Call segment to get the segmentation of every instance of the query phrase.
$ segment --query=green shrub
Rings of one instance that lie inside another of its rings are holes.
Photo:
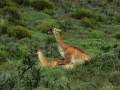
[[[26,45],[18,45],[18,49],[21,54],[21,55],[25,56],[23,55],[28,55],[30,52],[30,48]]]
[[[114,0],[114,4],[117,4],[115,5],[120,6],[120,0]]]
[[[57,42],[56,41],[53,35],[52,36],[50,35],[46,37],[45,40],[46,44],[49,45],[51,43]]]
[[[17,20],[16,19],[20,20],[21,18],[21,13],[18,8],[14,7],[6,7],[3,9],[3,13],[7,16],[8,16],[9,20],[15,20],[13,19]]]
[[[0,62],[5,62],[7,60],[8,54],[6,51],[2,50],[0,50]]]
[[[45,53],[46,57],[56,57],[60,54],[55,52],[57,52],[57,49],[55,45],[56,41],[53,35],[47,35],[44,40],[45,44],[44,46],[44,50],[47,51]],[[53,53],[53,51],[54,51],[54,52]]]
[[[31,34],[30,30],[24,27],[20,26],[10,26],[9,28],[8,26],[7,32],[10,36],[14,36],[20,39],[25,37],[29,37],[30,39],[31,35]]]
[[[97,90],[96,86],[92,83],[90,82],[85,82],[83,83],[79,84],[81,85],[74,86],[72,90]]]
[[[117,87],[116,85],[115,90],[120,90],[120,85],[118,86]]]
[[[44,11],[43,12],[51,16],[53,16],[55,12],[53,11],[55,10],[48,9],[44,9]]]
[[[45,67],[46,70],[41,73],[41,77],[42,77],[40,82],[42,86],[43,86],[50,89],[51,90],[55,90],[57,88],[59,90],[61,89],[59,89],[60,83],[63,83],[61,82],[60,82],[62,77],[64,74],[64,72],[60,69],[53,69],[55,70],[51,69],[49,68],[51,67]],[[64,84],[65,86],[65,81]],[[47,68],[48,68],[48,69],[47,70]],[[65,79],[65,78],[64,77],[64,79]],[[46,83],[47,83],[47,84],[46,85]],[[52,86],[52,87],[51,88],[51,86]]]
[[[90,37],[93,38],[104,38],[105,37],[105,33],[101,31],[97,30],[93,30],[90,34]]]
[[[46,21],[52,21],[53,20],[51,16],[42,12],[35,11],[33,12],[29,11],[30,13],[23,16],[24,21],[27,23],[27,27],[28,27],[33,30],[35,30],[37,25],[38,25]]]
[[[40,86],[34,89],[32,90],[51,90],[48,88],[46,88],[42,86]]]
[[[107,22],[108,18],[105,14],[98,14],[98,21],[101,22]]]
[[[120,14],[119,12],[116,16],[116,22],[117,20],[120,24]]]
[[[115,34],[115,38],[120,39],[120,31],[117,31]]]
[[[48,0],[34,0],[31,2],[31,6],[36,9],[41,10],[43,10],[47,8],[48,9],[53,9],[54,8],[54,4]]]
[[[7,0],[0,0],[0,8],[2,8],[8,5],[9,5],[9,1]]]
[[[19,25],[25,27],[28,25],[24,22],[25,21],[20,20],[15,20],[14,23],[15,25]]]
[[[120,72],[119,71],[115,71],[115,72],[110,73],[108,77],[109,80],[113,85],[118,86],[120,85]]]
[[[7,26],[4,19],[1,18],[0,23],[0,33],[4,34],[3,33],[5,34],[7,30]]]
[[[85,18],[83,17],[92,18],[96,18],[96,15],[93,13],[94,12],[89,9],[83,8],[78,8],[75,13],[74,16],[75,18],[80,19]]]
[[[48,29],[55,27],[56,28],[60,28],[60,26],[54,21],[50,21],[52,22],[46,22],[42,24],[37,26],[37,30],[41,31],[42,33],[46,33]]]
[[[0,25],[0,33],[5,34],[7,30],[7,25]]]
[[[118,90],[120,89],[115,89],[115,87],[114,86],[110,84],[111,85],[107,84],[109,85],[103,85],[102,89],[100,90]]]
[[[25,5],[29,5],[30,1],[31,0],[12,0],[15,2],[20,5],[23,4]]]
[[[94,27],[95,24],[96,26],[97,22],[94,18],[84,18],[81,20],[84,26],[89,27]]]

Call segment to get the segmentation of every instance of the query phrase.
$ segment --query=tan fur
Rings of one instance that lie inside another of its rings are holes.
[[[66,61],[66,64],[73,64],[71,65],[76,66],[78,64],[84,63],[85,60],[89,60],[92,58],[83,51],[82,50],[72,46],[67,45],[63,42],[61,37],[59,33],[60,30],[55,28],[54,27],[53,32],[56,38],[58,44],[60,55],[61,53],[61,57],[62,55]]]
[[[53,61],[47,61],[44,57],[42,53],[43,52],[38,51],[37,53],[40,61],[43,67],[44,66],[50,66],[54,67],[60,65],[65,64],[65,61],[63,60],[58,59]]]

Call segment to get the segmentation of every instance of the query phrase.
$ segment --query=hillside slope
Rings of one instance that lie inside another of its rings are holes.
[[[0,0],[0,90],[120,90],[120,1],[118,0]],[[92,60],[82,65],[79,65],[73,69],[65,69],[61,67],[57,67],[53,68],[49,67],[43,67],[42,68],[37,56],[32,56],[31,51],[37,48],[43,49],[43,53],[46,59],[50,61],[57,58],[61,58],[61,57],[58,51],[56,41],[54,35],[48,35],[47,32],[48,29],[54,27],[58,28],[62,30],[61,35],[65,43],[69,45],[75,46],[81,49],[91,56]]]

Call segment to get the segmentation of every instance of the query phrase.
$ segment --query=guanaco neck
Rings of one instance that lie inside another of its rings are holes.
[[[68,45],[65,44],[62,39],[59,33],[55,31],[54,30],[54,34],[57,42],[60,47],[64,50],[66,50],[68,46]]]
[[[40,61],[43,66],[47,63],[48,63],[41,52],[36,53],[38,54],[38,57]]]

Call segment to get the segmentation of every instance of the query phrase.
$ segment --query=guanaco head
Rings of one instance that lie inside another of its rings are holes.
[[[36,49],[32,51],[31,53],[32,55],[39,54],[37,53],[42,51],[40,49]]]
[[[62,31],[56,28],[51,28],[47,30],[47,34],[52,34],[56,32],[58,32]]]
[[[53,32],[60,32],[62,30],[55,28],[53,28]]]

